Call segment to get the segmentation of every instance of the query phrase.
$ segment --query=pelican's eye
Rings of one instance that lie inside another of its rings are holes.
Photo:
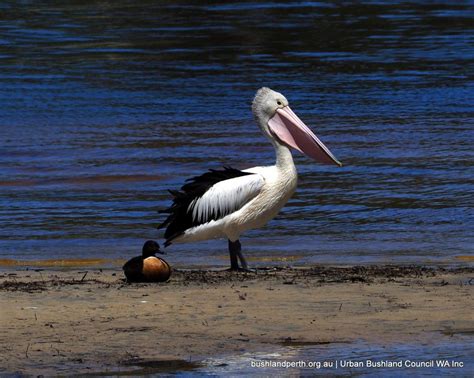
[[[277,105],[281,106],[282,104],[283,103],[279,100],[277,100]]]

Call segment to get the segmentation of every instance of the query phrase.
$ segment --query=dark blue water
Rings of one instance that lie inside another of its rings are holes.
[[[274,164],[274,150],[255,126],[249,106],[256,90],[264,84],[285,94],[293,108],[344,164],[343,168],[321,166],[295,153],[300,179],[298,191],[279,216],[264,229],[249,232],[241,241],[251,264],[405,262],[456,263],[456,257],[471,254],[474,243],[474,149],[474,6],[472,2],[235,2],[213,2],[211,6],[195,2],[118,1],[85,3],[77,0],[61,3],[6,1],[0,7],[0,258],[28,259],[90,257],[123,258],[139,251],[144,239],[160,239],[161,233],[154,228],[163,218],[156,211],[169,203],[168,189],[179,187],[186,178],[226,164],[239,168]],[[169,247],[169,262],[185,265],[203,264],[217,266],[228,265],[225,240]]]

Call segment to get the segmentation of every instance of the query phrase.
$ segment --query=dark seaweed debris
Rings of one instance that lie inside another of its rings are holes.
[[[13,280],[7,280],[0,283],[0,291],[19,291],[32,293],[44,291],[56,287],[62,287],[72,285],[99,284],[108,285],[110,284],[94,279],[85,280],[71,279],[49,279],[51,280],[25,282]]]
[[[125,284],[136,287],[163,285],[179,286],[198,285],[238,284],[249,281],[264,281],[287,285],[304,284],[315,285],[337,283],[358,283],[369,284],[375,282],[395,281],[402,278],[420,279],[448,273],[455,274],[474,274],[474,267],[452,268],[430,267],[412,265],[408,266],[398,265],[371,265],[367,266],[336,267],[326,266],[314,266],[306,268],[278,267],[259,268],[248,272],[230,272],[226,270],[186,270],[174,269],[171,279],[164,283]],[[44,280],[37,280],[28,282],[20,281],[15,278],[9,278],[0,283],[0,291],[21,291],[33,293],[55,288],[59,288],[71,285],[93,285],[105,287],[113,287],[119,289],[125,285],[124,280],[118,278],[111,282],[107,282],[95,279],[84,279],[85,275],[80,279],[67,279],[51,276]]]
[[[175,270],[173,283],[177,283],[185,285],[198,283],[201,284],[215,284],[229,282],[234,282],[236,283],[251,280],[265,280],[280,281],[284,284],[295,284],[301,281],[321,283],[369,283],[373,282],[377,279],[384,279],[389,281],[399,278],[414,278],[433,277],[439,274],[448,273],[474,273],[474,268],[451,268],[429,267],[412,265],[408,266],[394,265],[372,265],[368,266],[335,267],[325,266],[315,266],[308,268],[279,267],[259,268],[250,272],[235,272],[208,270]]]
[[[379,265],[372,266],[335,267],[312,267],[308,275],[318,277],[319,282],[329,283],[352,282],[357,282],[368,283],[372,282],[377,278],[381,278],[390,279],[406,277],[415,278],[432,277],[439,273],[445,272],[445,270],[441,268],[432,268],[420,266]]]
[[[0,290],[7,291],[22,291],[31,293],[46,290],[46,284],[38,281],[26,282],[9,281],[5,281],[0,284]]]

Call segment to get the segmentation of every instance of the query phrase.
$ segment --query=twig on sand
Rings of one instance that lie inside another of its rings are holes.
[[[28,358],[29,359],[28,351],[30,346],[30,342],[27,346],[25,353],[27,359]]]
[[[84,282],[83,281],[87,275],[88,273],[88,271],[86,271],[80,281],[80,282]]]

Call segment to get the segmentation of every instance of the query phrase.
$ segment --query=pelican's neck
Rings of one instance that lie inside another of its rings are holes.
[[[285,146],[281,144],[274,140],[272,140],[272,143],[275,149],[276,157],[276,164],[277,168],[286,170],[288,169],[292,170],[296,170],[293,159],[292,154],[288,147]]]
[[[276,167],[281,170],[292,170],[296,175],[296,169],[291,152],[288,147],[277,142],[274,136],[271,136],[266,126],[268,122],[268,116],[261,111],[257,105],[254,100],[253,111],[254,115],[260,128],[265,136],[270,140],[275,149],[276,157]]]

